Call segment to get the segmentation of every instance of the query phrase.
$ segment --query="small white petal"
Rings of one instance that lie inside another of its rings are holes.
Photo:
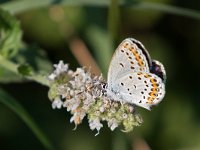
[[[105,109],[102,105],[99,110],[100,110],[101,113],[105,111]]]
[[[66,100],[63,105],[63,107],[67,107],[67,111],[75,111],[73,110],[77,109],[77,106],[78,108],[81,102],[80,99],[72,98],[73,99]]]
[[[99,131],[103,126],[102,122],[101,124],[99,120],[100,119],[96,119],[94,120],[89,120],[89,125],[91,130],[92,130],[96,129],[99,133]]]
[[[60,109],[62,107],[63,103],[60,99],[58,96],[57,99],[56,97],[52,104],[52,108],[55,109],[56,108]]]
[[[114,119],[109,120],[108,123],[108,128],[109,126],[112,132],[117,126],[118,128],[118,125],[117,120],[113,118]]]
[[[125,113],[123,115],[124,120],[125,119],[129,116]]]
[[[72,123],[73,122],[75,117],[74,118],[74,114],[70,119],[70,123]]]
[[[53,73],[49,75],[48,78],[50,80],[54,80],[57,75]]]
[[[68,64],[64,64],[63,61],[59,61],[59,63],[54,65],[55,69],[54,72],[56,75],[62,74],[61,73],[69,71],[68,70]]]

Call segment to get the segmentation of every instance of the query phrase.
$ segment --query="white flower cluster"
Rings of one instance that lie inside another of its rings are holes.
[[[63,107],[70,111],[72,115],[70,122],[74,122],[76,126],[81,123],[84,117],[87,116],[89,124],[91,131],[96,129],[98,134],[103,125],[100,121],[107,121],[107,125],[112,131],[120,125],[123,125],[125,131],[129,132],[134,129],[132,128],[141,124],[142,123],[142,119],[139,114],[137,114],[133,105],[127,104],[122,104],[119,102],[114,101],[106,96],[106,89],[104,88],[106,84],[102,77],[103,76],[96,76],[92,77],[91,73],[87,71],[83,68],[79,68],[74,72],[68,69],[68,65],[64,64],[61,60],[58,65],[54,65],[55,69],[53,73],[48,76],[50,83],[49,97],[52,102],[52,106],[54,109],[57,108],[59,109]]]

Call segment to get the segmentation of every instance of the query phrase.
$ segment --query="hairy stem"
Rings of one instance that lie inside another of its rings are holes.
[[[10,71],[14,73],[15,73],[15,74],[20,76],[20,75],[26,79],[35,81],[43,85],[48,86],[49,86],[48,80],[45,78],[46,77],[39,74],[34,74],[30,76],[22,76],[18,71],[18,66],[20,66],[4,58],[0,55],[0,66],[1,66]]]

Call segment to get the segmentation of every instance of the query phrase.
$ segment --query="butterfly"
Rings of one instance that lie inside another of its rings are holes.
[[[142,44],[142,43],[132,38],[126,38],[118,47],[115,52],[110,63],[107,78],[107,85],[106,92],[108,96],[112,99],[116,101],[124,102],[136,105],[144,108],[150,110],[151,106],[155,105],[161,102],[165,94],[165,90],[166,72],[164,68],[163,64],[156,60],[152,60],[148,52]]]

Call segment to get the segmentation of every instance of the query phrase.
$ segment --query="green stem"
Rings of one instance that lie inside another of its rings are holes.
[[[135,9],[144,10],[142,9],[149,10],[158,11],[171,14],[189,17],[195,19],[200,20],[200,13],[199,11],[190,9],[177,7],[164,4],[155,3],[147,2],[133,1],[119,0],[120,6],[127,7],[131,7]],[[52,4],[55,4],[56,0],[21,0],[19,1],[13,1],[2,4],[0,6],[1,7],[6,10],[14,14],[18,14],[28,10],[37,8],[42,7],[46,7]],[[108,0],[101,0],[97,1],[91,0],[57,0],[58,2],[56,3],[69,6],[93,6],[106,7],[110,6],[110,1]]]
[[[118,39],[119,32],[120,16],[119,3],[118,1],[120,0],[111,0],[110,8],[109,9],[108,22],[108,26],[110,33],[111,37],[111,41],[114,41],[114,46],[118,40],[117,37]]]
[[[18,69],[18,65],[4,58],[0,55],[0,66],[1,66],[12,72],[16,74],[17,75],[22,75],[20,74],[19,74]],[[48,86],[49,86],[49,84],[48,80],[45,78],[46,77],[38,74],[33,74],[35,75],[27,76],[22,76],[25,78],[29,80],[32,80],[37,82],[43,85]]]

